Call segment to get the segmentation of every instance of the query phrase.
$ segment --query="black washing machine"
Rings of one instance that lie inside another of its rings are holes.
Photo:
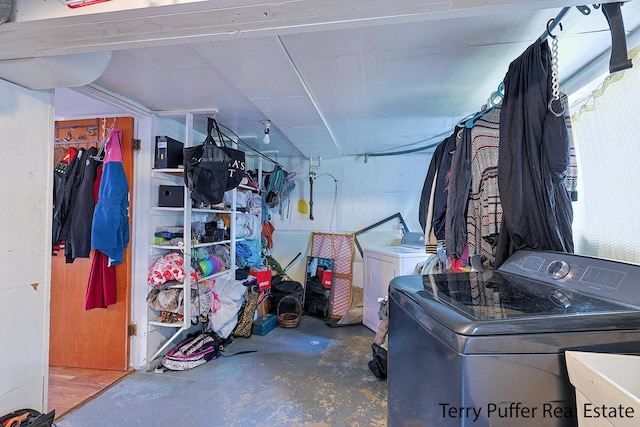
[[[569,381],[564,356],[566,350],[627,354],[640,354],[640,265],[563,253],[523,250],[516,253],[497,270],[480,272],[401,276],[391,280],[389,296],[388,408],[388,427],[411,426],[476,426],[577,426],[577,410],[574,389]]]

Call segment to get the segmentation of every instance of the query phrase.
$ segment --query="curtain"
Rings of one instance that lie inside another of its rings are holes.
[[[633,68],[609,76],[600,88],[595,91],[585,105],[572,117],[579,172],[578,187],[579,199],[574,205],[574,231],[575,251],[581,254],[633,262],[640,262],[640,170],[638,166],[640,159],[640,64],[640,46],[629,53],[634,64]]]

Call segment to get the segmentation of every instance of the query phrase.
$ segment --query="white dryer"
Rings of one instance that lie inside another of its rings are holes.
[[[416,266],[420,262],[428,260],[431,255],[426,254],[424,247],[412,247],[399,245],[364,249],[364,278],[363,301],[363,324],[375,332],[377,332],[380,322],[378,314],[379,308],[379,299],[387,296],[390,280],[397,276],[414,274]]]

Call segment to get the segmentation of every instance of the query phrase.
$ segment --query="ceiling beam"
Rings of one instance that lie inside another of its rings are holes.
[[[45,2],[52,12],[37,12],[32,8],[44,8],[42,1],[16,0],[15,21],[0,25],[0,60],[18,59],[188,43],[201,41],[206,42],[233,38],[284,34],[344,28],[348,27],[411,22],[469,16],[480,16],[492,13],[507,13],[512,10],[557,8],[557,1],[547,0],[454,0],[450,1],[416,0],[391,1],[377,0],[296,0],[272,2],[221,0],[188,1],[184,0],[131,0],[127,2],[109,2],[83,8],[82,13],[69,9],[57,2]],[[584,1],[566,0],[564,6],[581,5]],[[90,9],[100,13],[86,13]],[[66,16],[61,16],[61,10],[65,10]]]

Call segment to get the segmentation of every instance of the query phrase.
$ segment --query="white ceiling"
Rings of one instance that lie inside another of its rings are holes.
[[[356,19],[358,11],[342,11],[350,18],[340,21],[337,13],[327,14],[315,8],[313,25],[302,21],[279,29],[276,24],[240,35],[200,37],[192,31],[188,38],[155,36],[147,43],[142,40],[120,47],[111,40],[102,47],[85,47],[85,51],[110,50],[111,58],[104,72],[91,84],[92,90],[61,89],[56,93],[56,114],[59,119],[118,113],[122,109],[86,98],[86,94],[98,90],[114,93],[142,107],[159,113],[194,111],[196,124],[202,131],[209,111],[216,109],[215,118],[257,149],[277,150],[280,155],[331,158],[405,150],[439,142],[461,118],[478,110],[502,80],[510,63],[543,33],[547,21],[557,15],[561,8],[539,9],[555,2],[476,2],[475,7],[444,13],[441,5],[453,3],[415,0],[404,5],[438,8],[437,13],[404,14],[401,19],[393,15],[391,5],[374,20],[371,13],[363,10],[360,14],[368,19]],[[593,76],[606,70],[611,40],[605,16],[596,9],[587,17],[572,7],[563,20],[563,31],[553,30],[559,37],[559,60],[560,78],[567,83],[587,66]],[[640,23],[640,0],[633,0],[622,7],[630,47],[635,47]],[[263,120],[270,120],[272,145],[262,145]],[[356,1],[357,6],[398,3]],[[329,2],[325,11],[338,4],[344,7],[347,2]],[[81,48],[71,44],[70,53],[81,52]],[[52,43],[50,54],[62,54]],[[478,7],[483,3],[494,3],[491,7]]]

